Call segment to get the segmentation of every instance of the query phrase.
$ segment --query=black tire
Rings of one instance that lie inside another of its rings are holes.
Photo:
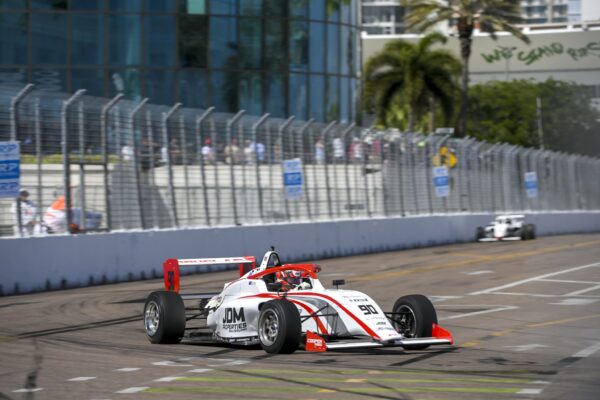
[[[263,304],[260,313],[258,321],[258,333],[261,346],[267,353],[276,354],[291,354],[299,348],[301,337],[301,323],[299,311],[294,304],[286,300],[272,300]],[[269,325],[276,318],[277,325],[276,332]]]
[[[528,225],[524,225],[521,227],[520,234],[521,240],[527,240],[529,239],[528,230]]]
[[[422,295],[416,294],[400,297],[394,304],[393,311],[392,324],[398,333],[402,334],[406,337],[410,338],[431,337],[432,333],[432,325],[437,322],[437,315],[434,306],[428,298]],[[405,349],[412,350],[421,350],[430,346],[428,345],[413,345],[411,346],[404,346]]]
[[[529,239],[532,240],[536,238],[535,227],[535,225],[531,224],[526,225],[529,227]]]
[[[476,232],[476,241],[478,241],[483,238],[485,237],[485,231],[483,227],[477,227]]]
[[[151,293],[146,300],[144,308],[144,327],[149,341],[154,344],[172,344],[179,343],[184,335],[186,322],[185,311],[185,307],[183,301],[178,293],[166,291],[157,291]]]

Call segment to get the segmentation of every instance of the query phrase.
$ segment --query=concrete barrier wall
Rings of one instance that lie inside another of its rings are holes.
[[[428,246],[474,240],[475,227],[484,225],[494,218],[493,214],[463,214],[345,220],[330,222],[300,223],[151,231],[132,231],[97,234],[0,239],[0,291],[3,295],[158,277],[162,276],[162,262],[168,258],[196,258],[253,255],[259,259],[271,245],[275,245],[284,261],[299,261]],[[536,224],[538,235],[590,232],[600,232],[600,212],[549,213],[527,214],[527,221]],[[195,272],[208,272],[213,270],[203,267]]]

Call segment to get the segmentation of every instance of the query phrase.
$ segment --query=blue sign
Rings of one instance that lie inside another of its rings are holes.
[[[12,197],[14,198],[18,197],[20,188],[20,149],[19,142],[15,141],[8,142],[0,142],[0,198]]]
[[[449,196],[450,189],[450,185],[447,167],[443,166],[438,167],[433,167],[433,180],[435,191],[437,197],[445,197]]]
[[[538,192],[537,173],[535,172],[526,172],[524,176],[524,182],[526,193],[528,198],[534,198],[538,196]]]
[[[296,199],[303,197],[302,183],[303,185],[302,163],[300,158],[294,158],[296,159],[284,160],[283,163],[283,180],[285,196],[288,199]]]

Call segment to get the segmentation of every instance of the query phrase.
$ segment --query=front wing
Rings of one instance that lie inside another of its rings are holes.
[[[407,338],[400,335],[396,337],[383,341],[367,340],[363,341],[331,342],[327,342],[324,338],[317,334],[310,331],[307,332],[306,337],[305,350],[312,352],[322,352],[330,350],[367,348],[388,347],[403,347],[418,346],[441,345],[452,345],[454,340],[450,332],[436,324],[433,324],[432,331],[432,337],[420,338]]]

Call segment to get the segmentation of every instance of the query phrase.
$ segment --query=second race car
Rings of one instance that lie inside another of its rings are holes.
[[[478,227],[476,230],[476,241],[491,241],[514,240],[528,240],[535,239],[535,225],[524,223],[525,215],[499,215],[485,227]]]

